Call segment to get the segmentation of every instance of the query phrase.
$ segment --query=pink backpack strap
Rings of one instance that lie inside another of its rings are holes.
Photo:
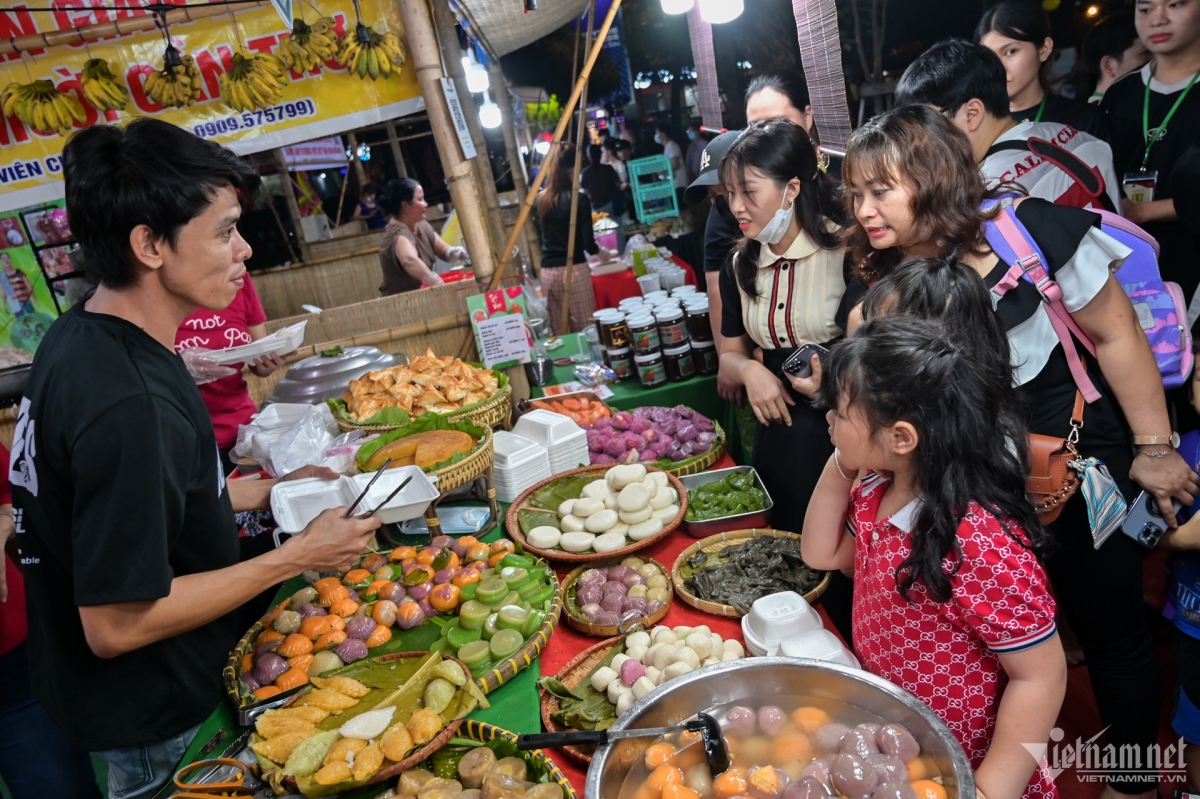
[[[1016,286],[1022,275],[1026,276],[1035,286],[1042,297],[1052,325],[1062,345],[1070,370],[1079,390],[1089,403],[1099,398],[1100,394],[1088,375],[1074,343],[1076,339],[1095,357],[1094,345],[1063,306],[1061,289],[1054,281],[1045,266],[1040,254],[1034,250],[1027,234],[1017,220],[1012,205],[1006,202],[990,224],[1000,235],[1011,252],[1013,264],[993,291],[1000,297]],[[997,252],[1003,259],[1006,253]],[[997,242],[991,242],[995,251]]]

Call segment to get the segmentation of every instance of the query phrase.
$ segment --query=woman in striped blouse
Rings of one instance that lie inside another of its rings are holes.
[[[795,391],[781,369],[786,358],[806,343],[826,344],[844,333],[835,319],[845,290],[843,228],[848,216],[831,181],[819,169],[815,146],[803,128],[784,119],[770,119],[751,124],[731,146],[720,164],[721,178],[728,195],[730,209],[744,236],[720,276],[723,345],[720,363],[720,378],[743,388],[757,418],[753,463],[773,500],[772,524],[779,529],[800,531],[811,493],[832,450],[824,413]],[[762,362],[753,357],[756,346],[762,350]]]

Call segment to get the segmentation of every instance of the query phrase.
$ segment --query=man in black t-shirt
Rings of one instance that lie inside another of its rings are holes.
[[[1195,258],[1200,246],[1200,175],[1187,165],[1196,161],[1200,153],[1200,87],[1189,87],[1200,73],[1200,3],[1177,4],[1166,0],[1140,0],[1135,19],[1139,38],[1156,60],[1116,81],[1106,92],[1100,108],[1108,116],[1113,132],[1111,141],[1117,177],[1123,181],[1136,174],[1141,184],[1153,184],[1153,197],[1141,202],[1132,202],[1124,191],[1123,214],[1156,238],[1160,246],[1159,265],[1164,278],[1179,283],[1190,303],[1200,282],[1200,266]],[[1146,131],[1143,125],[1144,111],[1147,119]]]
[[[229,306],[244,280],[250,248],[236,230],[242,199],[256,191],[259,180],[252,167],[231,152],[164,122],[144,118],[124,127],[98,126],[74,134],[63,152],[67,213],[98,289],[52,325],[41,346],[20,407],[10,462],[18,550],[26,581],[31,671],[34,693],[74,746],[100,754],[109,764],[109,795],[127,798],[152,796],[169,778],[201,723],[222,700],[221,668],[239,633],[233,611],[264,588],[310,569],[337,571],[347,567],[368,542],[377,520],[342,519],[345,508],[324,512],[300,534],[266,555],[239,564],[234,511],[267,508],[273,480],[225,482],[210,417],[186,368],[173,349],[176,329],[198,306],[217,311]],[[317,473],[310,467],[290,477]]]

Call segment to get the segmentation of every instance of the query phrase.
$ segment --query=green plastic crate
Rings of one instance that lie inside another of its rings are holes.
[[[628,161],[627,169],[637,217],[644,223],[650,223],[660,218],[680,216],[674,184],[673,172],[669,159],[661,155]]]

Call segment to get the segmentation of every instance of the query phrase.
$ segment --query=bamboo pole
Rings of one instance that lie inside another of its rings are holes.
[[[399,178],[404,179],[408,177],[406,165],[404,161],[394,121],[390,119],[385,122],[385,126],[388,137],[388,141],[396,166]]]
[[[494,90],[498,96],[502,119],[502,130],[516,197],[518,203],[522,202],[529,193],[529,188],[524,159],[517,143],[511,95],[499,60],[494,58],[489,65]],[[540,271],[541,263],[541,249],[539,236],[533,225],[525,224],[524,231],[534,266]]]
[[[301,220],[301,215],[295,195],[295,189],[281,148],[275,148],[272,152],[276,167],[281,176],[282,188],[297,239],[297,243],[300,249],[301,257],[306,260],[309,254]]]
[[[362,162],[358,155],[359,143],[355,132],[348,132],[347,136],[351,153],[351,162],[353,167],[353,171],[357,181],[357,189],[360,193],[368,181]]]
[[[552,139],[551,154],[559,143],[590,73],[599,55],[603,43],[606,39],[616,15],[620,8],[622,0],[612,0],[608,13],[596,36],[595,40],[561,116]],[[527,221],[537,194],[545,179],[546,169],[539,170],[522,207],[520,215],[495,270],[484,291],[494,291],[503,277],[505,267],[523,226]],[[473,344],[473,333],[468,333],[460,349],[460,357],[467,357]]]
[[[424,0],[398,0],[408,39],[409,51],[426,104],[437,147],[453,202],[458,215],[477,280],[493,277],[496,271],[489,243],[483,202],[472,174],[472,165],[463,157],[453,119],[440,81],[444,77],[437,40],[429,7]]]
[[[97,41],[104,38],[156,29],[155,15],[148,13],[141,16],[130,17],[108,22],[11,38],[0,42],[0,56],[49,48],[55,46]],[[202,6],[193,5],[169,11],[166,15],[167,24],[171,25],[229,14],[228,6]],[[238,13],[268,7],[268,2],[247,3],[239,8]]]
[[[587,84],[586,80],[581,93],[579,108],[579,117],[577,125],[576,148],[571,189],[571,200],[567,254],[563,298],[563,317],[564,329],[560,331],[553,331],[555,335],[565,335],[571,328],[569,316],[574,259],[574,249],[577,238],[577,219],[583,147],[586,136],[586,125],[585,121],[587,97]],[[589,8],[587,36],[585,40],[590,48],[592,42],[592,36],[595,13],[595,0],[592,0]]]
[[[457,20],[450,8],[448,0],[432,0],[435,28],[441,48],[443,61],[447,74],[455,83],[458,88],[466,123],[477,153],[473,170],[480,194],[485,204],[489,238],[494,261],[499,261],[506,235],[485,138],[473,95],[469,92],[456,30]]]

